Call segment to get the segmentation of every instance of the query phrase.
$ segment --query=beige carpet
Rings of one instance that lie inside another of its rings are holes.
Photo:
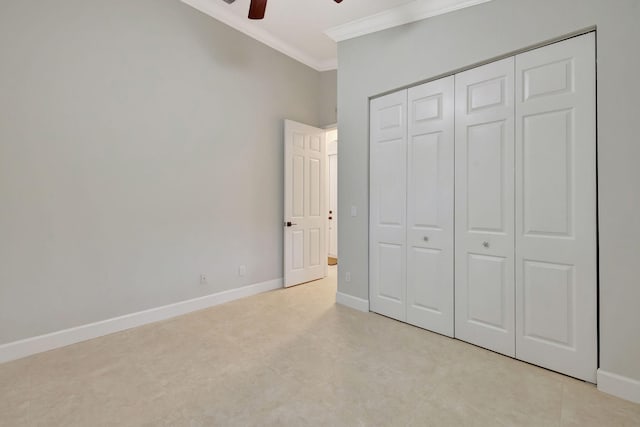
[[[271,292],[166,321],[71,346],[0,366],[0,426],[242,426],[265,425],[288,426],[402,426],[406,425],[425,426],[558,426],[640,426],[640,406],[598,392],[594,386],[370,313],[361,313],[335,304],[335,267],[330,268],[330,278],[290,289]]]

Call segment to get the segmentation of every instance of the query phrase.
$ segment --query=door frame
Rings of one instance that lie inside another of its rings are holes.
[[[328,208],[330,199],[330,188],[329,159],[328,146],[325,151],[327,155],[326,164],[326,171],[327,181],[325,194],[327,210],[328,212]],[[337,134],[338,128],[337,124],[332,124],[324,127],[323,129],[326,131],[325,136],[325,143],[327,146],[329,142],[326,136],[329,132],[336,131]],[[330,237],[329,223],[328,216],[327,218],[327,224],[326,228],[327,232],[327,253],[326,258],[328,259],[330,251],[329,246]],[[336,146],[339,139],[339,134],[336,139]],[[336,189],[338,189],[339,185],[337,182]],[[338,234],[336,230],[336,236]],[[336,151],[336,156],[338,155]],[[338,255],[336,252],[336,256]]]
[[[595,88],[595,105],[596,111],[595,124],[596,130],[595,135],[596,203],[596,288],[596,370],[601,367],[600,352],[600,284],[601,280],[600,257],[600,209],[600,181],[598,172],[599,168],[599,127],[598,112],[599,108],[598,73],[598,35],[597,26],[593,25],[575,31],[544,40],[540,42],[496,56],[409,84],[397,87],[369,96],[367,100],[367,141],[371,140],[371,112],[370,105],[373,100],[390,94],[461,73],[476,68],[511,57],[573,38],[593,33],[595,37],[595,71],[596,75]],[[371,279],[370,270],[371,248],[371,228],[367,226],[367,288],[369,307],[371,307]],[[371,163],[370,143],[367,143],[367,165]],[[370,194],[370,182],[371,178],[369,169],[367,180],[367,194]],[[367,207],[367,219],[370,215],[370,198]]]

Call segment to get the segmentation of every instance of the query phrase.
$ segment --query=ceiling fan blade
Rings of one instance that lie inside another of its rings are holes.
[[[267,4],[267,0],[251,0],[248,18],[250,19],[259,20],[264,18]]]

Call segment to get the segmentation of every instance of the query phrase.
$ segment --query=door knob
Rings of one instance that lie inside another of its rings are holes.
[[[485,241],[484,241],[482,245],[484,246],[482,247],[489,248],[490,246],[489,242]]]
[[[298,225],[295,223],[291,223],[293,222],[289,221],[285,223],[286,227],[290,227],[294,225]]]
[[[429,241],[429,237],[428,236],[424,236],[423,238],[424,242],[428,242]]]

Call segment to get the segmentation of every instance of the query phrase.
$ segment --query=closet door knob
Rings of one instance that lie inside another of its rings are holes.
[[[490,244],[489,246],[489,242],[486,241],[482,243],[483,247],[488,248],[489,248]]]
[[[429,241],[429,237],[428,236],[424,236],[423,238],[424,242],[428,242]]]

